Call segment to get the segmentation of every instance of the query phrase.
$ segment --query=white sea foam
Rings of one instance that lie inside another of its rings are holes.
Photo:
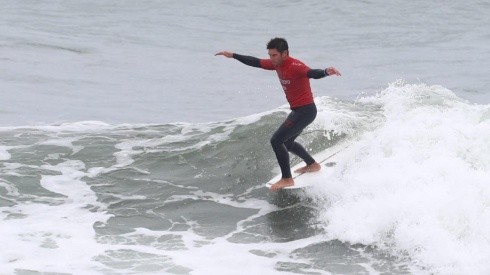
[[[11,154],[7,151],[11,148],[10,147],[4,146],[0,146],[0,160],[9,160],[11,158]]]
[[[41,145],[51,145],[70,148],[72,150],[72,154],[76,154],[77,153],[84,148],[82,147],[84,146],[76,146],[72,143],[79,140],[79,138],[54,138],[38,143]],[[52,156],[55,157],[57,156]]]
[[[54,133],[63,132],[80,132],[100,130],[106,130],[114,128],[115,126],[104,122],[96,121],[78,121],[80,122],[63,123],[59,124],[47,125],[35,125],[13,126],[4,126],[0,127],[0,131],[10,131],[18,129],[27,129],[38,130],[48,132],[56,132]],[[125,126],[122,124],[118,126]]]
[[[376,130],[367,133],[354,145],[357,153],[337,170],[336,178],[323,189],[323,199],[327,201],[326,207],[321,215],[326,224],[326,229],[330,238],[348,242],[380,246],[400,255],[408,254],[412,261],[436,273],[449,274],[488,274],[490,270],[488,263],[490,256],[490,139],[490,120],[487,114],[489,106],[470,104],[456,97],[451,91],[439,86],[413,85],[395,83],[377,96],[363,99],[363,101],[383,105],[384,120]]]
[[[46,189],[64,196],[63,200],[52,205],[37,203],[27,203],[19,202],[14,206],[2,209],[0,215],[2,222],[2,244],[4,248],[0,251],[0,263],[5,274],[14,274],[18,270],[35,270],[45,272],[57,272],[61,273],[75,271],[79,273],[93,274],[95,270],[101,270],[102,264],[93,261],[94,257],[104,253],[106,248],[96,242],[93,226],[97,222],[105,222],[109,217],[104,211],[104,206],[98,203],[95,193],[80,179],[86,174],[82,171],[85,167],[81,161],[68,161],[55,165],[43,165],[42,168],[60,173],[57,175],[42,176],[41,185]]]

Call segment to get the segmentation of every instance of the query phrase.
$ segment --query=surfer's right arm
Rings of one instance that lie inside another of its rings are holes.
[[[228,58],[233,58],[247,65],[259,68],[261,68],[261,66],[260,59],[255,57],[243,55],[238,54],[226,51],[221,51],[223,52],[219,52],[214,56],[221,55],[222,55]]]

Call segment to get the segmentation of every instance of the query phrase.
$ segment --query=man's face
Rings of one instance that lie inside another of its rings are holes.
[[[284,61],[288,56],[288,52],[287,50],[282,53],[281,53],[276,49],[268,49],[268,53],[271,61],[274,66],[281,66]]]

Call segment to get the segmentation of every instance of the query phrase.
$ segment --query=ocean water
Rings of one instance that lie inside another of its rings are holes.
[[[0,274],[490,274],[490,47],[490,4],[486,1],[338,1],[111,1],[4,1],[0,1],[0,254]],[[278,35],[288,38],[292,55],[314,68],[337,67],[343,76],[311,81],[319,111],[316,121],[306,129],[299,140],[314,154],[346,141],[350,149],[330,178],[317,178],[322,183],[311,189],[270,193],[263,185],[280,171],[267,140],[289,112],[276,74],[245,66],[234,60],[213,56],[222,49],[266,58],[265,42]]]

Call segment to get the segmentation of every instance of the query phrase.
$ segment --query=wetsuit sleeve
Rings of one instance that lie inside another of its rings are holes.
[[[307,73],[307,77],[309,78],[318,79],[323,78],[329,75],[326,72],[326,70],[320,69],[310,69]]]
[[[242,55],[234,53],[233,54],[233,58],[247,65],[259,68],[261,68],[260,59],[259,59],[255,57]]]

